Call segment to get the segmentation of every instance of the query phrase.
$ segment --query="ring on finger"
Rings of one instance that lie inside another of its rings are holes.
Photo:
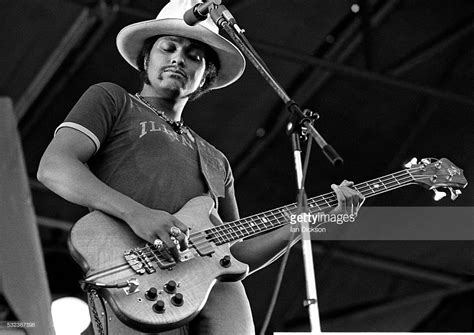
[[[179,240],[175,237],[174,236],[170,236],[170,238],[175,245],[179,245],[180,244]]]
[[[153,243],[156,248],[158,249],[162,249],[163,247],[163,241],[160,239],[155,239]]]
[[[169,233],[172,237],[176,237],[180,235],[181,234],[181,230],[178,227],[174,226],[170,228]]]

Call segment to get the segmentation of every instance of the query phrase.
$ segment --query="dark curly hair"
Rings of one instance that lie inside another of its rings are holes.
[[[220,65],[219,59],[215,51],[206,45],[202,43],[199,44],[203,46],[205,54],[205,74],[204,72],[205,81],[202,87],[199,87],[196,91],[192,93],[189,97],[191,101],[196,99],[210,91],[211,85],[215,82],[217,78]],[[150,53],[153,46],[160,35],[156,35],[145,40],[142,48],[137,58],[136,63],[138,67],[141,84],[141,89],[146,84],[150,84],[147,73],[145,69],[145,61],[148,57]]]

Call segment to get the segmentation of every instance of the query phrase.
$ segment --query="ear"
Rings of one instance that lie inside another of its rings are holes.
[[[149,56],[145,56],[144,61],[144,70],[147,71],[149,63]]]
[[[205,75],[202,79],[200,84],[199,87],[202,88],[206,81],[207,77]]]

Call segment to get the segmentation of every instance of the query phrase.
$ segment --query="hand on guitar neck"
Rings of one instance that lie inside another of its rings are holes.
[[[365,200],[365,197],[359,192],[353,189],[354,182],[345,180],[339,185],[332,184],[331,187],[336,194],[338,203],[336,207],[330,211],[330,213],[339,214],[347,214],[356,216],[360,208]]]

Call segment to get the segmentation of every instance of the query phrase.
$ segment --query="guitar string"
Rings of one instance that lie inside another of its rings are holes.
[[[237,228],[230,228],[220,226],[211,228],[205,231],[210,235],[215,235],[208,240],[212,241],[216,241],[220,243],[228,242],[243,237],[243,236],[248,237],[258,234],[264,231],[278,227],[281,225],[275,225],[275,221],[279,224],[279,220],[284,219],[287,221],[288,217],[281,213],[276,212],[276,214],[274,209],[271,214],[275,218],[271,218],[268,222],[263,222],[258,216],[256,219],[262,222],[255,224],[256,220],[251,217],[243,219],[245,221],[240,225],[241,229]],[[395,185],[397,186],[379,190],[375,193],[370,194],[366,197],[369,197],[386,192],[405,186],[404,184]],[[337,204],[337,200],[331,202],[331,207],[335,207]],[[287,206],[287,212],[295,208],[295,206]],[[417,179],[418,180],[429,177],[423,176]],[[265,224],[270,223],[270,228]],[[241,233],[245,229],[246,234]],[[249,227],[249,221],[252,223]],[[251,234],[248,230],[252,230]]]
[[[370,181],[356,185],[358,190],[362,193],[370,189],[372,193],[365,195],[368,196],[378,194],[392,186],[389,184],[400,184],[400,182],[404,183],[408,181],[412,181],[413,179],[411,175],[406,175],[403,179],[399,179],[394,182],[392,181],[383,183],[382,179],[383,177]],[[282,209],[292,208],[296,206],[294,203],[289,205],[285,206],[265,212],[248,217],[240,220],[234,221],[227,223],[208,229],[207,231],[212,232],[216,230],[222,230],[234,224],[239,221],[246,220],[252,220],[252,218],[256,218],[260,220],[259,216],[274,215],[274,212],[278,212],[281,213]],[[324,202],[327,204],[334,204],[334,201],[337,201],[337,197],[334,192],[332,192],[327,194],[318,196],[310,199],[309,200],[313,208],[316,204],[321,211],[321,206],[319,206],[318,202]],[[385,187],[385,189],[381,188],[373,190],[373,185],[361,186],[364,184],[368,184],[372,182],[373,181],[380,181],[376,184],[383,184]],[[402,171],[397,174],[407,173],[406,171]],[[391,175],[395,177],[395,174]],[[194,234],[201,233],[199,232]]]
[[[209,240],[220,244],[244,237],[249,237],[260,233],[269,230],[273,229],[280,226],[280,221],[286,221],[281,223],[285,224],[288,220],[288,216],[282,214],[277,212],[278,213],[272,213],[273,218],[271,218],[265,222],[260,221],[260,219],[255,220],[249,223],[249,220],[244,221],[240,226],[228,228],[224,227],[208,231]],[[288,213],[293,211],[294,207],[286,209]],[[332,205],[336,206],[338,202],[334,201]],[[385,192],[382,191],[378,193]],[[256,221],[259,220],[260,222]]]
[[[368,194],[368,197],[395,189],[399,187],[403,187],[409,181],[415,181],[414,177],[428,178],[431,176],[417,176],[407,173],[410,170],[402,170],[402,171],[386,176],[378,178],[359,184],[359,189],[372,189],[372,193]],[[229,231],[228,227],[236,224],[234,223],[242,220],[237,221],[231,222],[196,233],[190,235],[190,241],[193,247],[197,248],[202,244],[211,241],[221,244],[243,237],[234,231],[236,230]],[[289,210],[295,208],[295,204],[290,204],[292,205],[282,207],[275,210],[266,211],[274,217],[269,220],[270,228],[264,223],[262,228],[262,222],[256,224],[257,231],[255,231],[255,224],[250,227],[244,225],[252,221],[255,221],[255,218],[262,221],[259,217],[266,213],[259,214],[244,219],[242,226],[248,234],[248,229],[252,229],[252,233],[246,237],[249,237],[261,233],[262,229],[273,229],[285,224],[286,222],[279,223],[280,220],[286,218],[285,215],[281,215],[281,209],[285,208]],[[373,188],[368,184],[373,181],[378,181],[383,184],[384,184],[385,188],[373,190]],[[385,183],[381,179],[387,179],[387,177],[394,179],[397,174],[400,175],[406,174],[403,179],[399,179]],[[337,198],[334,194],[329,197],[331,202],[326,201],[332,208],[331,204],[337,205]],[[192,237],[196,237],[196,235],[201,235],[205,240],[197,241],[192,240]],[[316,203],[318,202],[317,198],[325,198],[325,194],[321,196],[310,199],[311,203]],[[367,186],[362,187],[360,186],[367,183]],[[389,185],[391,184],[396,184],[395,187]],[[215,235],[209,239],[209,235]],[[238,231],[242,234],[242,229]],[[418,169],[410,169],[413,170],[420,170]],[[279,210],[276,214],[274,213]],[[205,233],[203,237],[203,232]]]
[[[216,240],[221,244],[243,237],[234,231],[236,230],[229,231],[228,227],[235,225],[236,222],[244,220],[241,226],[249,233],[247,229],[254,230],[247,237],[253,236],[262,232],[262,230],[254,231],[255,223],[250,227],[245,227],[245,224],[248,224],[256,219],[263,221],[259,216],[271,214],[273,218],[269,220],[270,228],[263,222],[263,229],[273,229],[288,223],[279,221],[282,219],[288,219],[285,215],[281,213],[281,209],[285,209],[290,210],[295,208],[295,204],[290,204],[279,208],[248,217],[243,219],[231,222],[199,232],[194,233],[190,235],[190,244],[196,248],[201,244]],[[369,190],[373,191],[365,197],[369,197],[405,186],[410,182],[427,178],[431,178],[431,176],[421,175],[413,175],[409,171],[420,171],[424,168],[411,168],[368,181],[354,186],[360,193]],[[316,203],[324,200],[330,207],[334,207],[330,204],[337,204],[337,198],[333,192],[328,194],[318,196],[310,199],[312,206]],[[378,188],[374,191],[371,185],[374,181],[383,184],[384,188]],[[192,238],[198,235],[205,238],[203,241],[193,241]],[[383,180],[388,178],[395,179],[385,183]],[[262,222],[256,224],[257,228],[261,229]],[[402,179],[396,179],[397,175],[404,175]],[[214,234],[214,237],[208,239],[208,236]],[[389,185],[391,184],[398,184],[394,187]],[[137,249],[144,250],[145,248],[139,248]],[[238,232],[242,233],[241,228]],[[317,198],[323,198],[318,201]],[[206,236],[202,236],[204,232]],[[321,210],[320,206],[317,207]]]
[[[272,226],[268,227],[265,224],[255,227],[255,225],[250,227],[243,227],[243,229],[239,230],[234,229],[227,233],[222,232],[214,235],[213,237],[209,238],[209,241],[216,242],[217,245],[221,244],[244,237],[238,233],[242,234],[242,230],[246,231],[245,237],[249,237],[260,234],[260,233],[274,229],[287,224],[287,217],[283,216],[275,215],[275,218],[270,220]],[[207,243],[207,241],[201,241],[201,243]],[[282,219],[286,219],[283,222]],[[387,191],[382,191],[382,193]]]
[[[148,251],[145,251],[144,256],[149,257],[151,253],[151,258],[157,261],[159,257],[157,255],[153,250],[153,246],[149,245]],[[278,217],[274,215],[276,217],[270,221],[277,220],[277,225],[273,224],[272,228],[274,229],[287,224],[287,222],[279,221],[282,217]],[[429,178],[429,176],[423,175],[413,175],[413,181]],[[382,190],[383,191],[378,193],[386,192],[406,185],[400,184],[396,186],[398,187]],[[252,233],[247,236],[249,237],[261,233],[261,231],[257,231]],[[196,250],[199,246],[195,243],[190,241],[192,245]],[[154,269],[153,265],[148,262],[146,267],[145,265],[145,271],[148,266]],[[210,241],[213,241],[214,239],[207,240],[207,237],[205,241],[201,241],[203,242],[198,244],[207,243]],[[231,232],[230,236],[231,240],[234,239],[240,238],[237,234],[237,238],[235,238]],[[221,244],[228,242],[228,240],[224,240],[222,241],[217,241]],[[369,197],[378,194],[374,193],[369,195]],[[155,251],[158,251],[158,255],[164,257],[160,254],[158,250]],[[147,248],[140,248],[141,252],[142,250]],[[285,206],[288,207],[290,206]],[[223,236],[226,237],[228,236]]]
[[[228,227],[234,225],[236,222],[244,220],[242,227],[249,233],[247,229],[252,229],[253,231],[249,236],[261,233],[261,228],[258,223],[256,225],[259,230],[254,230],[255,224],[249,228],[244,226],[250,222],[255,221],[255,218],[262,221],[263,220],[259,217],[266,213],[264,212],[244,219],[228,223],[199,232],[190,235],[190,242],[195,247],[199,247],[199,244],[205,243],[216,240],[220,243],[227,243],[229,236],[231,240],[243,237],[234,231],[236,230],[229,231]],[[378,178],[354,186],[354,187],[358,186],[359,191],[363,189],[372,191],[373,192],[367,195],[368,197],[395,189],[399,187],[403,187],[407,181],[415,181],[414,177],[427,178],[431,176],[415,176],[409,173],[410,170],[413,171],[420,170],[423,168],[412,168],[412,169],[401,170],[399,172]],[[287,206],[265,212],[271,214],[273,218],[269,220],[270,228],[264,223],[263,224],[263,229],[271,229],[279,227],[279,220],[287,217],[281,214],[281,209],[284,208],[290,210],[294,208],[296,204],[292,204]],[[328,197],[324,195],[319,196],[309,199],[313,204],[323,200],[332,207],[331,204],[337,204],[337,198],[334,193]],[[374,181],[379,181],[386,188],[373,190],[373,186],[368,185]],[[196,235],[202,235],[203,231],[205,234],[205,240],[200,242],[192,240],[192,237],[196,237]],[[387,179],[388,178],[395,179],[395,183],[392,179],[390,182],[384,183],[383,179]],[[397,179],[394,177],[405,174],[403,179]],[[208,240],[208,235],[213,235],[215,236]],[[396,184],[396,187],[390,186],[390,184]],[[286,222],[282,222],[281,225],[287,224]],[[276,221],[278,225],[275,225],[274,221]],[[242,229],[239,229],[240,233],[242,233]],[[323,198],[318,201],[317,198]],[[279,210],[275,216],[275,212]],[[329,198],[330,202],[327,201]]]

